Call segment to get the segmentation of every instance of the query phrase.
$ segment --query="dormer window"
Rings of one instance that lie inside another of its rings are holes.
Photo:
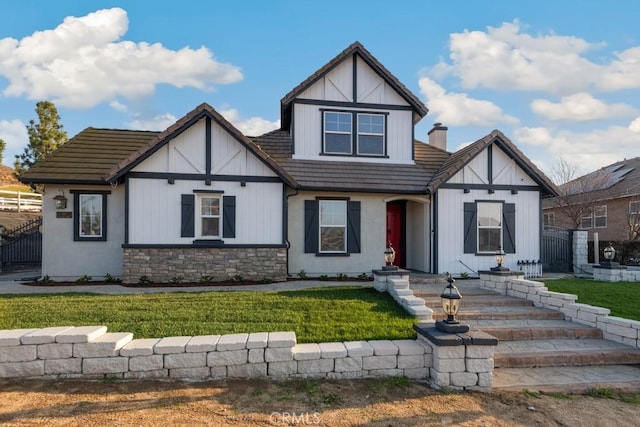
[[[386,140],[385,136],[386,124],[386,114],[376,114],[353,111],[331,111],[323,110],[323,147],[321,154],[326,155],[360,156],[369,157],[383,157],[386,153]],[[357,132],[353,132],[354,124]]]

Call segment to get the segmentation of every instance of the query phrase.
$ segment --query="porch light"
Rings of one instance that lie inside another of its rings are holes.
[[[489,270],[494,271],[508,271],[509,269],[503,266],[505,259],[506,255],[503,250],[501,246],[499,246],[495,257],[496,261],[497,267],[493,267]]]
[[[62,193],[57,195],[53,198],[55,204],[55,208],[59,210],[61,209],[65,209],[67,205],[67,199],[64,195],[63,189],[62,191],[61,189]]]
[[[387,267],[393,266],[393,264],[395,260],[395,251],[392,246],[390,241],[388,245],[385,250],[384,253],[385,262]]]
[[[455,318],[458,313],[462,297],[458,289],[454,284],[455,281],[449,273],[447,279],[448,284],[444,289],[441,295],[441,299],[442,307],[447,317],[445,320],[436,322],[436,328],[444,332],[451,333],[458,333],[467,332],[470,328],[466,325],[460,324],[460,322]]]
[[[604,258],[609,262],[610,262],[615,258],[616,252],[610,241],[609,245],[603,250],[603,252]]]

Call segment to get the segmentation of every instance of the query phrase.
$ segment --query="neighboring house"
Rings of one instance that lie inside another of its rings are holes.
[[[179,277],[191,281],[206,276],[219,280],[242,276],[246,279],[280,279],[305,271],[309,276],[368,273],[384,264],[383,252],[389,240],[397,252],[396,265],[425,272],[474,272],[495,266],[495,255],[501,248],[508,254],[506,265],[514,268],[518,259],[539,259],[542,228],[542,199],[556,194],[556,186],[499,131],[495,131],[453,154],[446,151],[446,128],[438,123],[429,133],[429,145],[414,139],[414,125],[427,114],[428,108],[359,43],[355,42],[289,93],[281,100],[281,129],[248,139],[208,105],[201,105],[161,133],[87,128],[22,177],[23,182],[45,184],[43,273],[55,279],[111,274],[135,283],[142,275],[157,281]],[[74,199],[65,209],[54,209],[54,197],[65,194]]]
[[[544,225],[548,228],[557,227],[571,229],[583,229],[588,230],[588,240],[594,240],[594,233],[598,233],[598,239],[617,242],[628,240],[637,240],[640,236],[640,158],[636,157],[615,163],[585,175],[560,186],[558,197],[547,199],[543,205]]]

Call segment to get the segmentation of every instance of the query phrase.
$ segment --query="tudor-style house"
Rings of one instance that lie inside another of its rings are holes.
[[[446,151],[446,128],[438,123],[429,133],[428,144],[415,139],[414,126],[428,113],[428,108],[357,41],[285,95],[281,102],[281,128],[261,136],[247,138],[206,103],[197,107],[163,132],[96,129],[85,129],[22,177],[23,182],[45,185],[43,273],[54,279],[111,275],[133,283],[142,277],[161,282],[177,277],[193,282],[205,277],[221,281],[235,277],[283,280],[304,270],[308,276],[368,273],[384,264],[383,251],[390,241],[397,252],[396,266],[430,273],[472,273],[495,266],[495,254],[502,249],[507,253],[507,266],[515,267],[516,259],[540,259],[542,223],[542,199],[557,194],[554,184],[503,134],[496,130],[454,154]],[[60,195],[74,199],[65,209],[55,209],[53,198]]]

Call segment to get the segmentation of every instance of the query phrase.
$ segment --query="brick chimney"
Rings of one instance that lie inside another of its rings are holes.
[[[428,133],[429,140],[429,144],[433,146],[441,149],[446,151],[447,139],[447,132],[448,128],[441,125],[443,124],[438,122],[434,123],[433,127]]]

